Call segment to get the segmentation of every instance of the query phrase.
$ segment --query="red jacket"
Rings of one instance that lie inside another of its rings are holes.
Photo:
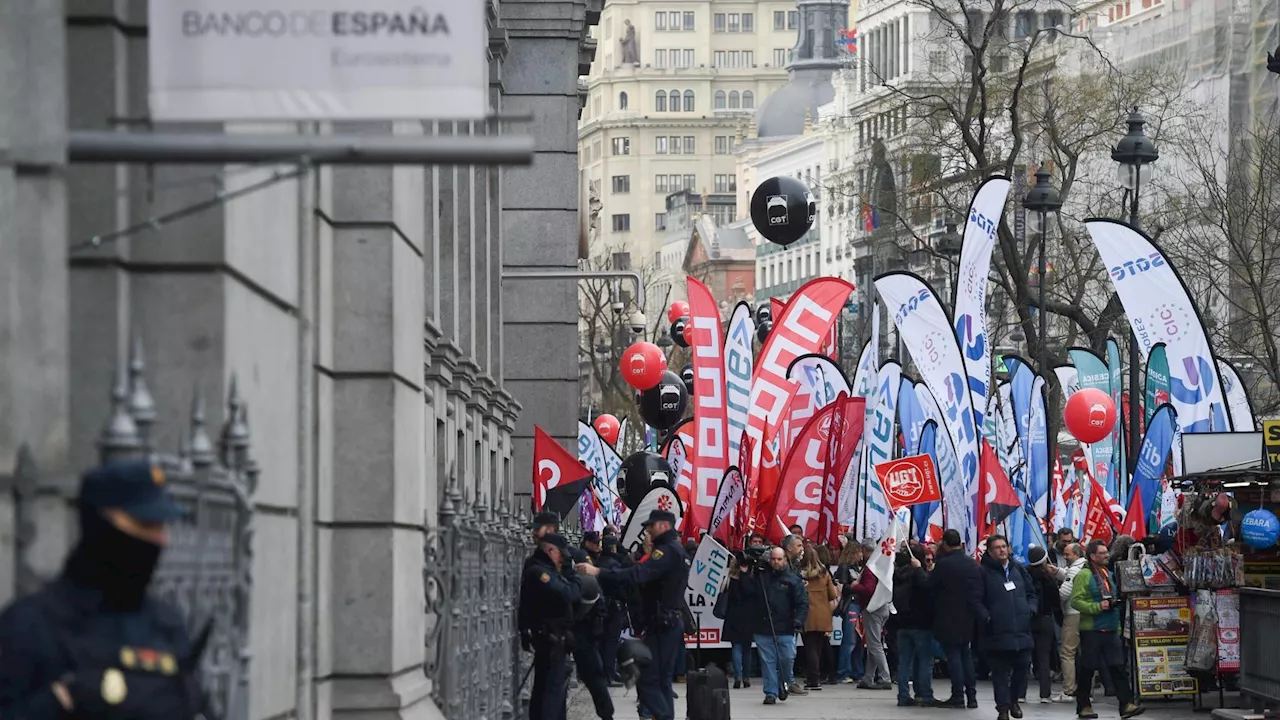
[[[866,608],[878,585],[878,579],[868,566],[862,572],[857,582],[852,586],[851,591],[861,607]]]

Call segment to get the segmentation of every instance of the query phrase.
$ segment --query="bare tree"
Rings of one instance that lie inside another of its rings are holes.
[[[630,291],[618,280],[592,279],[579,282],[579,356],[585,372],[580,403],[583,410],[591,409],[595,413],[610,413],[618,417],[631,416],[635,424],[639,422],[634,390],[624,381],[620,371],[621,354],[636,340],[656,341],[666,320],[665,311],[660,318],[648,318],[648,326],[643,333],[634,333],[630,325],[632,313],[637,309]],[[654,290],[656,274],[651,266],[619,268],[621,260],[615,255],[597,255],[582,263],[583,270],[632,269],[640,272],[647,296]],[[673,346],[668,351],[668,363],[678,368],[686,361],[687,351]]]
[[[1125,116],[1139,101],[1157,129],[1164,118],[1188,113],[1179,72],[1161,67],[1117,69],[1086,35],[1071,33],[1065,25],[1073,16],[1072,5],[1054,0],[910,0],[918,25],[928,15],[926,66],[897,77],[871,59],[863,59],[868,92],[879,95],[877,105],[903,121],[887,123],[886,143],[905,180],[891,205],[876,197],[874,188],[841,185],[827,190],[835,195],[850,194],[880,213],[880,224],[892,223],[902,251],[941,254],[919,230],[938,211],[962,219],[979,181],[993,173],[1019,178],[1000,223],[992,266],[992,312],[1007,311],[994,325],[1019,330],[1027,351],[1036,356],[1041,346],[1036,319],[1038,249],[1046,234],[1034,231],[1019,205],[1037,167],[1047,167],[1067,203],[1057,224],[1049,227],[1047,253],[1054,268],[1046,287],[1046,311],[1063,319],[1049,324],[1051,356],[1076,343],[1102,350],[1108,337],[1124,332],[1122,305],[1107,281],[1100,259],[1085,241],[1079,219],[1090,216],[1123,217],[1124,197],[1114,183],[1115,171],[1108,151],[1125,132]],[[1163,155],[1176,150],[1160,137]]]
[[[1206,151],[1196,154],[1166,183],[1171,187],[1169,201],[1165,203],[1158,220],[1167,227],[1162,244],[1186,282],[1200,310],[1216,353],[1236,363],[1255,403],[1255,413],[1265,416],[1280,412],[1280,340],[1276,339],[1280,323],[1276,310],[1280,307],[1280,190],[1275,181],[1280,175],[1280,118],[1269,118],[1255,128],[1237,130],[1228,144],[1223,133],[1207,132],[1198,140]]]

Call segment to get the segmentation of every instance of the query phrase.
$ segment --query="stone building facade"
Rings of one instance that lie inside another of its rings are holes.
[[[111,391],[131,352],[146,359],[146,384],[161,422],[149,429],[155,449],[171,453],[187,448],[193,396],[209,400],[201,421],[214,429],[230,423],[224,402],[234,383],[251,431],[255,477],[247,712],[250,717],[454,717],[475,709],[460,703],[464,684],[441,688],[439,661],[467,649],[431,646],[462,637],[440,632],[440,593],[482,574],[479,565],[435,580],[438,538],[466,539],[458,532],[436,532],[463,519],[504,544],[516,536],[516,509],[527,509],[534,423],[571,446],[576,437],[576,281],[516,278],[521,269],[573,271],[576,267],[578,75],[587,73],[594,49],[587,30],[599,17],[600,1],[487,0],[492,118],[488,121],[163,127],[148,122],[145,0],[32,0],[0,7],[0,87],[0,251],[0,295],[9,303],[0,319],[0,477],[16,466],[20,447],[37,470],[34,494],[16,493],[13,474],[0,497],[0,528],[19,515],[34,518],[31,537],[0,536],[0,600],[17,591],[18,555],[39,575],[54,574],[75,533],[69,510],[78,471],[98,460],[104,423],[115,416]],[[66,165],[67,129],[279,133],[528,134],[537,140],[530,167],[263,167]]]

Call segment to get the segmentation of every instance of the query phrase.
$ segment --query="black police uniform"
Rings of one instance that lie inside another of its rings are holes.
[[[530,720],[563,720],[566,716],[567,688],[567,661],[575,606],[581,599],[581,589],[577,582],[563,575],[548,556],[536,549],[525,565],[521,585],[518,610],[518,626],[525,648],[534,652],[534,675],[529,714]],[[563,537],[553,533],[543,536],[542,541],[552,543],[564,551],[568,546]]]
[[[653,662],[643,669],[637,688],[640,703],[653,714],[654,720],[672,720],[675,716],[675,697],[672,683],[679,657],[684,651],[684,614],[689,566],[689,559],[674,528],[653,540],[653,548],[647,557],[632,567],[602,570],[599,577],[606,583],[639,584],[642,600],[644,641],[653,656]],[[665,521],[674,524],[675,518],[671,512],[654,510],[644,525]]]
[[[198,678],[199,650],[194,650],[179,609],[146,593],[162,548],[121,531],[101,514],[104,509],[120,510],[142,523],[160,523],[179,517],[184,511],[165,493],[163,472],[145,462],[113,463],[91,471],[82,478],[80,497],[80,541],[67,558],[62,574],[42,590],[13,602],[0,616],[0,717],[9,720],[50,720],[68,718],[127,718],[131,720],[189,720],[207,712],[207,699]],[[51,686],[61,681],[75,707],[71,714],[64,710]]]
[[[605,594],[604,602],[606,610],[603,635],[600,647],[601,657],[606,676],[611,683],[621,683],[621,679],[617,666],[617,655],[622,631],[627,625],[628,614],[625,590],[602,583],[602,590]],[[622,558],[617,554],[618,542],[617,537],[605,537],[602,550],[595,564],[603,570],[622,567]]]
[[[607,602],[602,594],[589,608],[578,610],[573,631],[573,657],[579,680],[586,686],[591,696],[597,716],[602,720],[613,720],[614,706],[609,692],[607,675],[604,670],[601,653]],[[594,563],[585,550],[574,550],[573,561]]]

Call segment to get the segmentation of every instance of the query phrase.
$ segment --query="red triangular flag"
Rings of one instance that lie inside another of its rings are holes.
[[[1126,511],[1124,520],[1121,526],[1121,534],[1128,535],[1140,541],[1147,536],[1144,516],[1144,509],[1141,494],[1136,488],[1131,493],[1130,503]]]
[[[574,505],[586,484],[594,475],[568,451],[540,428],[535,425],[535,436],[533,466],[533,495],[535,510],[555,512],[563,518]]]
[[[983,495],[980,501],[985,505],[991,524],[999,524],[1021,506],[1018,494],[1012,486],[1007,474],[1000,464],[995,451],[984,437],[982,444],[981,468],[984,475],[983,486]],[[979,521],[983,520],[980,514]]]

